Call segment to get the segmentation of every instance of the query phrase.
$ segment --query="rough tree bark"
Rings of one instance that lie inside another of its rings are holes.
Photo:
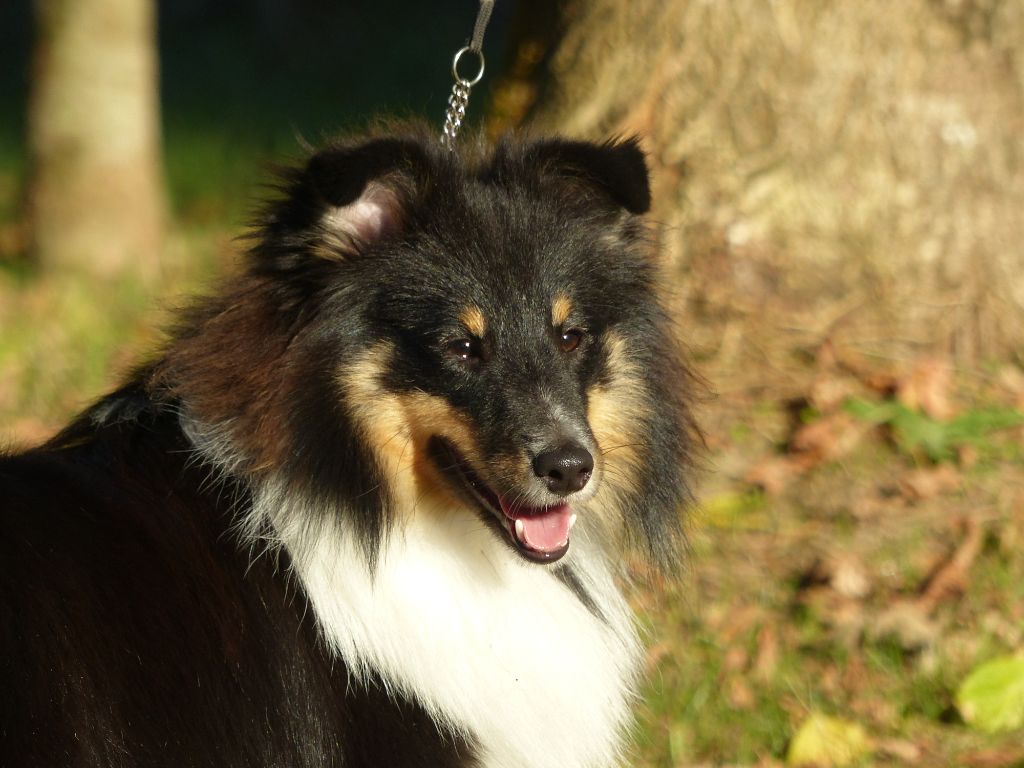
[[[30,172],[27,195],[30,248],[34,257],[48,270],[82,270],[101,276],[132,274],[145,278],[154,275],[159,259],[165,203],[160,157],[155,12],[152,0],[35,0],[36,34],[28,121]]]
[[[534,127],[588,137],[634,132],[643,135],[654,167],[656,214],[666,225],[665,242],[681,274],[683,313],[718,336],[703,339],[712,349],[736,325],[745,333],[798,328],[890,353],[944,347],[962,360],[1000,356],[1024,348],[1024,52],[1024,5],[1017,0],[828,0],[630,0],[581,0],[564,4],[565,33],[550,58],[548,85],[531,112]]]

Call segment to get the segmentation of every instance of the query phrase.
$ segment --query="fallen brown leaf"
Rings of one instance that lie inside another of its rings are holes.
[[[745,669],[749,660],[749,656],[745,649],[739,646],[735,645],[729,648],[724,657],[722,666],[726,670],[736,672]]]
[[[964,532],[964,539],[953,553],[936,567],[926,579],[916,602],[926,614],[932,613],[940,602],[958,597],[967,589],[969,570],[980,551],[984,535],[983,527],[975,520],[965,517],[960,524]]]
[[[760,629],[757,638],[757,649],[753,665],[753,673],[756,678],[763,681],[771,679],[774,675],[777,668],[780,655],[779,639],[777,630],[771,625],[766,623]]]
[[[956,468],[949,464],[941,464],[934,468],[911,470],[905,474],[899,483],[901,494],[906,498],[913,501],[929,499],[960,488],[962,481],[962,476]]]
[[[902,739],[887,739],[877,743],[876,747],[878,751],[884,755],[892,757],[902,762],[912,764],[919,762],[922,756],[922,750],[919,746],[908,740]]]
[[[1019,765],[1024,759],[1024,748],[1015,746],[1007,746],[975,751],[963,754],[958,757],[958,764],[971,768],[1012,768]]]
[[[776,495],[780,493],[796,478],[804,471],[787,456],[770,456],[761,460],[748,471],[745,477],[747,483],[761,489],[767,494]]]
[[[957,447],[957,463],[961,469],[968,470],[976,465],[979,457],[977,448],[969,444],[965,444]]]
[[[834,413],[798,428],[790,438],[787,455],[767,457],[753,466],[745,476],[746,482],[760,488],[770,495],[780,493],[796,478],[823,462],[838,459],[847,454],[857,445],[868,431],[868,427],[854,420],[846,413]]]
[[[866,597],[871,592],[871,585],[865,567],[859,558],[851,553],[840,553],[816,559],[800,577],[801,589],[826,586],[844,598],[859,599]]]
[[[819,412],[828,413],[835,411],[857,390],[854,384],[847,378],[841,378],[834,375],[820,376],[812,383],[808,395],[808,400]]]
[[[891,637],[897,640],[904,649],[910,651],[919,651],[932,646],[939,634],[939,628],[931,617],[940,603],[961,596],[966,589],[969,570],[980,551],[984,536],[984,528],[976,521],[967,517],[959,523],[964,532],[964,538],[954,551],[939,563],[924,580],[915,599],[897,601],[880,614],[869,630],[872,637]]]
[[[728,699],[731,705],[737,709],[742,710],[752,710],[756,702],[755,696],[751,689],[742,678],[732,678],[728,688]]]
[[[763,609],[758,606],[751,605],[736,608],[729,611],[720,624],[718,630],[719,637],[723,643],[731,644],[760,622],[764,613]]]
[[[834,361],[837,368],[849,374],[873,391],[879,394],[888,395],[894,392],[898,385],[898,380],[891,372],[880,370],[846,348],[833,347]]]
[[[907,376],[898,383],[897,398],[906,407],[920,411],[937,420],[944,420],[949,418],[955,413],[950,401],[949,391],[952,381],[952,370],[948,362],[935,359],[927,359],[917,362]]]
[[[847,413],[835,413],[800,427],[792,436],[789,446],[791,452],[799,455],[799,462],[808,466],[839,457],[849,452],[865,433],[861,426]]]

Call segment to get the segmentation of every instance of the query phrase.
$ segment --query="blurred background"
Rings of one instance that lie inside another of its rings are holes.
[[[500,0],[486,39],[487,75],[470,100],[470,120],[492,135],[517,127],[588,138],[637,133],[649,154],[669,300],[695,368],[709,384],[698,408],[707,443],[683,576],[673,582],[633,569],[660,588],[633,596],[651,642],[634,766],[815,765],[1024,766],[1024,220],[1024,3],[1019,0],[734,0]],[[233,270],[252,205],[267,193],[270,165],[297,159],[331,133],[358,129],[380,114],[422,115],[440,127],[451,82],[450,58],[470,33],[478,3],[332,2],[325,0],[7,0],[0,4],[0,445],[26,446],[42,440],[159,344],[161,327],[184,298]]]

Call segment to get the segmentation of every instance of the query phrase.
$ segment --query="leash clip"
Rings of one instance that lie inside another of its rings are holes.
[[[456,52],[452,62],[452,74],[455,81],[448,102],[442,134],[440,139],[443,146],[450,150],[454,150],[454,143],[465,116],[471,89],[482,80],[485,69],[485,61],[482,49],[483,36],[492,11],[495,0],[481,0],[472,38],[469,44]],[[479,67],[473,78],[466,78],[459,74],[459,62],[467,52],[475,54],[479,61]]]

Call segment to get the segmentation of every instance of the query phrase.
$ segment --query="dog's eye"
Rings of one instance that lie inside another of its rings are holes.
[[[462,362],[473,364],[478,363],[482,358],[482,344],[480,340],[475,338],[460,338],[448,342],[445,347],[445,351],[446,355]]]
[[[583,340],[584,334],[583,330],[576,328],[563,331],[560,335],[559,346],[562,352],[569,353],[575,351]]]

